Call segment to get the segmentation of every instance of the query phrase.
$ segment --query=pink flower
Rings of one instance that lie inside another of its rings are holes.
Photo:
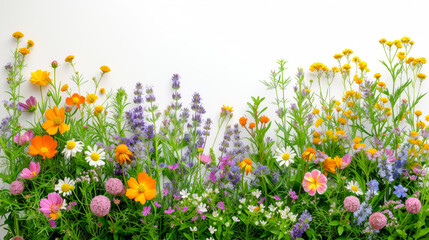
[[[175,210],[171,208],[171,205],[168,209],[168,210],[163,211],[168,214],[170,214],[174,212],[175,212]]]
[[[203,154],[198,157],[201,162],[205,164],[207,164],[211,162],[211,158],[210,155],[205,155]]]
[[[321,172],[320,171],[315,169],[311,172],[312,173],[308,172],[304,175],[304,179],[302,185],[304,189],[310,196],[314,196],[316,194],[316,190],[319,194],[323,194],[326,191],[327,187],[327,179],[325,175],[321,174]]]
[[[340,169],[344,169],[346,167],[351,163],[352,157],[350,154],[347,154],[343,156],[342,159],[342,165]]]
[[[15,181],[11,183],[10,187],[10,191],[13,195],[17,195],[22,193],[24,189],[25,188],[23,183],[20,181]]]
[[[346,210],[353,213],[357,211],[358,210],[360,206],[360,202],[358,198],[354,196],[349,196],[345,198],[344,202],[344,206]]]
[[[23,145],[28,142],[31,141],[34,136],[34,132],[33,134],[32,130],[27,130],[24,134],[20,136],[20,133],[14,136],[14,142],[22,146]]]
[[[40,171],[40,163],[38,162],[30,162],[29,166],[29,170],[28,168],[25,168],[22,170],[21,177],[26,179],[30,179],[36,177]]]
[[[146,215],[150,214],[151,207],[149,206],[145,206],[144,208],[143,206],[143,211],[142,212],[143,216],[148,216]]]
[[[56,227],[55,222],[56,221],[52,220],[50,222],[51,227],[54,228]]]
[[[282,199],[280,198],[279,198],[276,194],[273,198],[276,200],[280,201]]]
[[[161,205],[157,203],[159,202],[155,201],[154,202],[155,206],[157,207],[161,207]]]
[[[108,214],[110,210],[111,204],[110,200],[106,197],[102,195],[97,195],[99,196],[94,197],[91,202],[90,207],[91,210],[96,216],[103,217]]]
[[[405,207],[407,211],[408,212],[412,214],[416,214],[420,212],[421,208],[421,202],[416,198],[408,198],[405,202]]]
[[[224,202],[219,202],[218,207],[219,209],[224,210],[225,207]]]
[[[25,110],[29,112],[34,112],[37,108],[37,99],[33,96],[31,96],[31,97],[27,99],[25,104],[20,102],[19,105]]]
[[[47,199],[45,198],[40,201],[40,210],[44,213],[46,217],[52,219],[50,220],[54,220],[58,218],[58,212],[60,212],[60,210],[65,208],[65,202],[58,193],[54,192],[48,194],[48,198]]]
[[[111,194],[114,195],[120,195],[124,187],[124,186],[121,180],[117,178],[111,178],[106,182],[105,187],[106,191]]]
[[[387,219],[385,215],[379,212],[374,212],[369,218],[369,223],[375,230],[379,230],[383,228],[386,224],[387,223]]]
[[[168,166],[169,169],[173,171],[178,168],[179,164],[175,164]]]

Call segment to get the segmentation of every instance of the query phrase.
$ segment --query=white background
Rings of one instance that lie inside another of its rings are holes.
[[[272,96],[259,81],[268,79],[271,70],[276,69],[276,60],[283,59],[288,61],[289,73],[294,75],[297,67],[303,67],[306,72],[312,63],[321,61],[330,67],[337,63],[332,56],[346,48],[351,48],[360,58],[368,63],[372,75],[378,71],[387,76],[378,60],[385,57],[378,40],[382,37],[392,41],[408,35],[415,43],[411,56],[429,58],[429,40],[427,11],[429,4],[425,1],[351,1],[347,0],[329,1],[230,1],[207,1],[203,0],[189,1],[57,1],[12,1],[0,0],[0,90],[7,89],[6,76],[3,66],[12,59],[11,50],[16,45],[10,34],[18,30],[25,34],[24,40],[32,39],[35,43],[28,58],[28,65],[25,71],[26,78],[30,79],[30,72],[40,69],[51,71],[50,62],[55,59],[60,63],[58,79],[70,85],[71,67],[63,62],[66,55],[73,54],[79,71],[89,80],[99,74],[100,65],[108,65],[112,70],[101,83],[106,89],[124,87],[131,95],[136,81],[153,86],[162,110],[171,100],[171,75],[177,73],[181,75],[183,104],[188,107],[193,92],[200,92],[209,117],[216,119],[223,104],[232,105],[235,111],[234,122],[244,113],[251,96],[266,96],[272,101]],[[38,89],[27,81],[24,85],[24,96],[38,95]],[[0,107],[0,118],[6,115],[5,109]],[[7,95],[1,90],[0,100],[5,99]],[[276,108],[272,105],[271,117]],[[426,81],[423,86],[429,87]]]

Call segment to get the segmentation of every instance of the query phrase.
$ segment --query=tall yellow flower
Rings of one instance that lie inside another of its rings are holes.
[[[64,123],[65,117],[65,112],[62,106],[59,110],[55,105],[52,109],[47,109],[45,113],[45,117],[48,119],[43,123],[42,127],[46,130],[49,135],[53,135],[57,133],[58,129],[62,135],[65,131],[71,130],[70,129],[70,127],[66,124]]]
[[[145,204],[147,199],[148,200],[152,200],[156,196],[157,192],[155,188],[156,188],[156,180],[151,177],[149,177],[147,173],[143,172],[144,173],[139,173],[137,177],[137,181],[134,177],[131,177],[127,182],[129,187],[130,187],[126,192],[126,196],[130,199],[135,199],[136,202],[140,202],[141,204]]]
[[[17,39],[19,39],[25,36],[24,35],[22,32],[16,31],[18,32],[13,33],[12,36],[13,37]]]
[[[316,152],[313,148],[309,147],[302,155],[302,158],[306,161],[310,161],[316,158],[315,157]]]
[[[111,71],[109,67],[105,65],[104,65],[100,67],[100,69],[103,73],[107,73]]]
[[[95,103],[95,102],[98,98],[97,96],[93,94],[89,94],[88,96],[87,94],[86,101],[89,105],[90,104]]]
[[[243,167],[246,174],[247,176],[249,172],[250,173],[252,174],[253,172],[252,166],[251,166],[253,162],[252,161],[251,159],[247,158],[244,159],[239,163],[240,169],[243,169]]]
[[[31,73],[31,77],[32,76],[30,79],[31,83],[35,85],[37,84],[42,86],[46,85],[50,82],[52,81],[49,77],[50,73],[46,71],[43,71],[39,69],[34,72]]]

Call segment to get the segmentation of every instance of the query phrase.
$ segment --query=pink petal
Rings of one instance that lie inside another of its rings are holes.
[[[319,170],[314,169],[311,173],[311,175],[313,178],[314,179],[318,179],[318,178],[321,173]]]
[[[307,192],[308,192],[308,193],[310,196],[314,196],[316,192],[316,189],[307,189],[309,190],[303,189]]]
[[[325,184],[321,185],[319,185],[317,189],[317,191],[319,194],[323,194],[327,189],[327,185]]]
[[[321,174],[318,179],[317,182],[320,183],[326,184],[327,183],[327,179],[325,175]]]

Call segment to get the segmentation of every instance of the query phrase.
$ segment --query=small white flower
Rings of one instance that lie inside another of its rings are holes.
[[[200,203],[197,207],[198,210],[203,213],[206,212],[207,212],[206,204],[204,203]]]
[[[66,145],[63,151],[61,152],[64,154],[64,158],[67,159],[68,159],[71,157],[75,157],[77,152],[81,152],[83,148],[84,145],[83,142],[79,141],[75,141],[75,139],[70,139],[72,140],[67,141]]]
[[[270,213],[266,213],[265,215],[267,219],[268,219],[272,217],[272,214]]]
[[[361,195],[363,194],[362,190],[359,186],[358,182],[353,180],[351,181],[350,181],[346,187],[346,189],[347,189],[356,194],[357,195]]]
[[[227,227],[231,226],[230,225],[230,222],[226,222],[225,225]]]
[[[215,240],[211,237],[207,238],[205,239],[207,240]]]
[[[214,218],[218,217],[219,214],[217,212],[213,212],[213,217],[216,217]]]
[[[257,190],[253,191],[252,194],[254,196],[257,198],[259,198],[262,193],[258,188]]]
[[[239,208],[242,209],[242,205],[239,205]]]
[[[289,213],[288,216],[291,221],[294,222],[296,221],[297,215],[293,214],[294,213]]]
[[[213,234],[218,230],[213,227],[211,225],[208,229],[212,235]]]
[[[207,198],[208,194],[207,193],[203,193],[202,196],[203,198]]]
[[[192,198],[195,199],[199,198],[198,197],[198,194],[194,194],[196,193],[192,194]]]
[[[250,205],[249,204],[248,209],[251,213],[253,213],[256,207],[252,205]]]
[[[64,196],[70,195],[75,188],[75,181],[70,179],[69,177],[65,177],[65,179],[64,180],[60,180],[59,179],[58,184],[55,185],[55,191],[57,191]]]
[[[277,208],[278,207],[274,207],[271,203],[269,206],[270,207],[268,207],[271,212],[274,212]]]
[[[241,198],[240,200],[239,198],[239,202],[242,204],[244,204],[246,200],[245,198]]]
[[[287,214],[283,214],[282,212],[281,217],[283,219],[289,218],[288,217],[288,215]]]
[[[237,218],[239,217],[233,216],[232,219],[234,222],[239,222],[241,221]]]
[[[190,231],[192,232],[196,232],[198,230],[196,226],[194,227],[190,227]]]
[[[218,218],[220,219],[221,222],[223,219],[223,217]]]
[[[219,194],[219,189],[217,188],[215,188],[215,193],[218,194]]]
[[[261,220],[260,222],[262,226],[264,226],[268,223],[265,221]]]
[[[212,193],[213,191],[210,187],[207,191],[208,194]]]
[[[281,207],[283,203],[283,201],[277,201],[276,204],[278,207]]]
[[[241,214],[242,213],[239,209],[239,211],[237,211],[237,214]]]
[[[216,225],[217,223],[218,222],[213,222],[213,225]]]
[[[96,144],[93,149],[89,146],[87,147],[88,151],[85,151],[86,156],[85,159],[89,164],[90,166],[99,167],[97,166],[102,166],[106,163],[104,161],[105,157],[105,153],[103,149],[102,148],[98,148]]]
[[[255,225],[259,225],[259,221],[257,221],[256,220]]]
[[[287,167],[294,162],[294,157],[295,155],[290,147],[287,147],[287,149],[283,148],[282,149],[278,149],[277,148],[275,158],[276,156],[276,161],[278,162],[280,167],[283,166]]]
[[[190,193],[188,193],[186,189],[183,189],[183,190],[179,192],[181,196],[183,199],[187,199],[189,197]]]

